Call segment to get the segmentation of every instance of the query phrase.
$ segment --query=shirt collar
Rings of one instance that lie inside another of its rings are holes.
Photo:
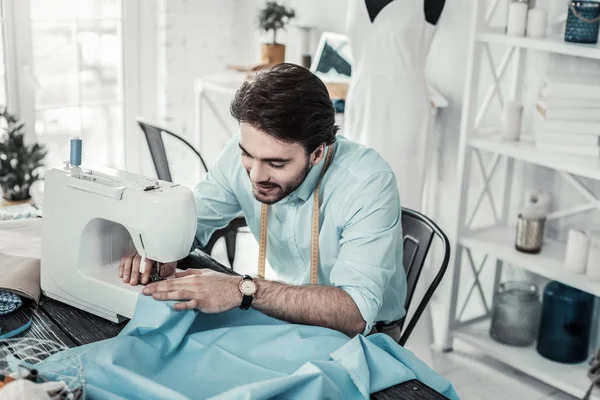
[[[320,177],[326,161],[327,155],[330,151],[334,151],[333,145],[331,145],[326,147],[326,151],[320,162],[316,165],[312,167],[303,182],[288,196],[290,200],[296,197],[302,201],[306,201],[311,195],[314,191],[316,187]]]

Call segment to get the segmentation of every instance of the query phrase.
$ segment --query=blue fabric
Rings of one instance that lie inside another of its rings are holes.
[[[80,355],[86,375],[88,399],[198,399],[215,398],[227,400],[281,398],[306,399],[364,399],[373,393],[402,382],[416,378],[452,399],[459,399],[449,382],[426,366],[411,353],[383,334],[351,339],[341,333],[325,328],[296,325],[276,320],[252,309],[245,311],[237,309],[221,314],[203,314],[193,310],[176,312],[172,308],[173,302],[158,302],[149,297],[140,297],[134,316],[118,337],[69,350]],[[41,374],[48,370],[52,370],[66,353],[62,352],[37,365]]]
[[[405,315],[406,278],[402,264],[402,233],[400,200],[395,176],[387,163],[374,151],[338,135],[333,161],[324,177],[320,188],[321,208],[321,221],[319,243],[319,284],[340,287],[352,297],[366,323],[364,334],[368,333],[375,322],[393,322]],[[232,138],[207,175],[195,188],[197,215],[197,245],[205,245],[215,230],[224,227],[242,212],[255,239],[260,237],[260,203],[253,197],[251,183],[246,170],[241,166],[240,134]],[[269,208],[267,259],[275,275],[267,278],[298,285],[310,283],[310,248],[313,194],[325,161],[325,156],[320,163],[311,169],[303,183],[288,196]]]
[[[22,333],[31,326],[32,322],[31,318],[24,324],[16,329],[7,332],[3,332],[1,328],[0,331],[0,339],[7,339],[20,334]]]
[[[0,315],[7,314],[14,311],[19,308],[22,304],[20,297],[14,293],[0,288]]]

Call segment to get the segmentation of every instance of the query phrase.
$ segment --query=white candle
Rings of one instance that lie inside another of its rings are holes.
[[[527,20],[527,36],[540,38],[546,36],[547,22],[547,14],[545,10],[536,8],[529,10]]]
[[[586,234],[582,231],[573,229],[569,231],[566,251],[564,263],[564,267],[567,271],[578,274],[585,274],[587,259],[588,258],[589,240]]]
[[[509,6],[509,11],[507,27],[507,35],[512,36],[524,36],[526,28],[527,20],[528,5],[527,2],[515,1],[517,2],[512,2]]]
[[[299,38],[301,55],[310,54],[310,38],[311,28],[307,26],[299,26],[298,28],[299,34]]]
[[[586,273],[587,277],[594,281],[600,281],[600,232],[596,232],[590,235],[590,242],[589,251],[587,259]]]
[[[504,140],[516,141],[519,140],[521,129],[523,107],[521,104],[507,101],[504,106],[502,117],[502,124],[501,135]]]
[[[506,33],[507,23],[508,25],[509,6],[512,0],[500,0],[500,4],[497,12],[499,25]]]

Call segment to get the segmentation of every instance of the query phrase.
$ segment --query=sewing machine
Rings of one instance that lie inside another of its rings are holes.
[[[189,188],[123,171],[103,168],[87,169],[72,161],[66,163],[63,169],[52,169],[46,173],[44,189],[41,267],[41,290],[47,296],[115,322],[132,317],[142,285],[131,286],[118,277],[118,267],[122,256],[129,254],[136,250],[142,257],[163,263],[181,260],[189,254],[196,230],[196,221],[194,195]]]

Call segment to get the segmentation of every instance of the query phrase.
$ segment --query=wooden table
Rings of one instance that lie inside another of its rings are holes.
[[[23,305],[14,312],[0,316],[0,327],[3,332],[9,332],[27,323],[32,315],[32,325],[22,333],[12,338],[33,338],[49,340],[61,343],[69,348],[88,344],[107,339],[117,336],[127,323],[127,321],[117,324],[42,295],[37,306],[32,300],[23,299]],[[440,400],[448,399],[419,381],[413,380],[392,387],[372,395],[372,399],[383,400],[396,399],[419,400]],[[178,267],[187,268],[210,268],[218,271],[235,274],[232,270],[224,266],[211,257],[202,252],[192,252]]]
[[[126,322],[117,324],[46,297],[42,296],[38,307],[33,306],[33,322],[30,328],[23,333],[14,337],[46,339],[59,342],[69,347],[73,347],[87,344],[114,337],[124,328]],[[438,400],[446,398],[418,381],[409,381],[372,395],[372,399],[383,400],[395,399],[420,400]],[[0,323],[4,325],[11,323],[20,325],[23,321],[27,321],[28,317],[27,308],[32,305],[27,305],[16,312],[0,317]]]
[[[32,203],[32,199],[30,199],[19,201],[9,201],[5,199],[0,196],[0,207],[6,207],[16,205],[27,204]]]

